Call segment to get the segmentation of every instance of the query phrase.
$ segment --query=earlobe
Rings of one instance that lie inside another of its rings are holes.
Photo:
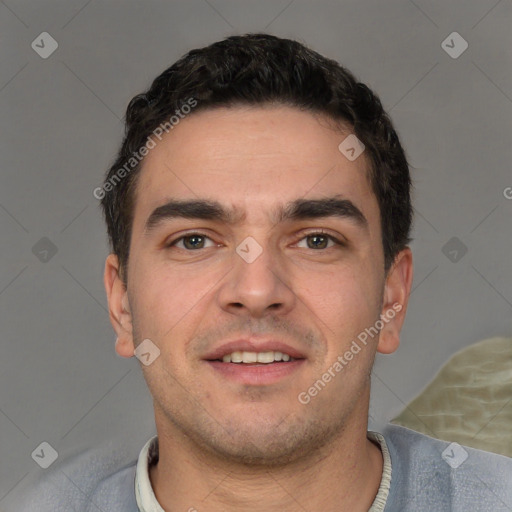
[[[126,358],[130,358],[134,356],[134,349],[133,344],[129,338],[125,337],[118,337],[115,342],[115,350],[118,355]]]
[[[400,341],[400,334],[405,318],[412,283],[413,271],[412,254],[411,249],[407,247],[398,254],[387,276],[384,291],[383,307],[381,313],[381,318],[384,325],[380,333],[377,351],[384,354],[389,354],[394,352],[398,348]]]
[[[104,275],[104,284],[107,296],[110,321],[117,335],[115,349],[118,354],[123,357],[132,357],[134,354],[134,349],[131,313],[129,303],[127,290],[119,274],[119,262],[116,254],[110,254],[106,259]]]

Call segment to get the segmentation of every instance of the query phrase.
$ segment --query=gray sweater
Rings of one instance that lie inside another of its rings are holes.
[[[389,425],[382,431],[391,459],[391,484],[385,507],[385,512],[512,512],[512,459],[506,457],[437,440],[403,427]],[[89,458],[82,456],[64,466],[59,466],[52,472],[44,474],[45,478],[27,495],[24,503],[20,503],[16,512],[139,512],[136,501],[134,486],[137,460],[133,461],[123,467],[113,468],[108,462],[109,454],[104,454],[104,460],[100,457]]]

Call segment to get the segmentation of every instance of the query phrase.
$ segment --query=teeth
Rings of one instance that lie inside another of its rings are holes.
[[[226,363],[259,363],[268,364],[281,361],[287,362],[293,359],[287,354],[277,351],[255,352],[243,351],[236,351],[223,356],[222,361]]]
[[[258,357],[257,353],[253,352],[249,352],[244,351],[242,354],[243,363],[256,363],[258,359]]]
[[[243,357],[242,352],[238,351],[234,352],[230,355],[231,362],[236,363],[240,363],[243,361]]]
[[[257,354],[257,362],[262,363],[270,363],[274,362],[274,352],[270,351],[271,352],[261,352]]]

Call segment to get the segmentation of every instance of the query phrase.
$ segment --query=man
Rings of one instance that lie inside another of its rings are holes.
[[[136,463],[101,480],[90,497],[90,510],[127,511],[387,511],[441,511],[512,510],[512,460],[443,442],[392,425],[381,434],[367,432],[371,369],[376,352],[391,353],[397,349],[412,282],[412,255],[408,246],[412,213],[409,169],[399,139],[378,98],[346,69],[293,41],[260,34],[232,37],[202,49],[192,51],[155,79],[148,91],[133,98],[126,112],[127,131],[117,159],[96,195],[101,198],[112,246],[104,274],[111,321],[117,334],[116,352],[123,357],[137,356],[153,399],[157,434],[144,446]]]

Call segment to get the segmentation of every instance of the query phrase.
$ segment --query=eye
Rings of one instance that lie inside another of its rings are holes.
[[[215,246],[216,244],[208,237],[200,233],[193,233],[181,237],[169,244],[169,247],[177,247],[181,249],[190,250],[196,250]]]
[[[321,232],[319,233],[315,233],[309,234],[300,240],[297,245],[299,247],[318,250],[321,249],[326,249],[332,247],[336,245],[343,245],[339,240],[332,236]]]

